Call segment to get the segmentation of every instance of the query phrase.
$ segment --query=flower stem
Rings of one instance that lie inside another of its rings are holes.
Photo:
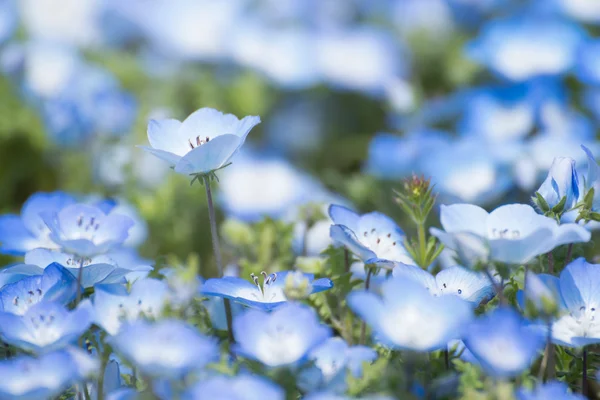
[[[548,272],[549,274],[553,274],[554,272],[554,259],[551,251],[547,253],[548,263]]]
[[[567,252],[565,259],[565,266],[570,263],[572,257],[573,243],[572,243],[568,245]]]
[[[485,266],[484,271],[486,275],[490,281],[498,297],[501,304],[507,304],[503,291],[503,286],[497,283],[494,279],[491,273],[487,267],[486,268]]]
[[[213,252],[217,265],[219,277],[223,277],[223,268],[218,235],[214,207],[210,185],[210,180],[208,176],[204,176],[204,185],[206,190],[207,202],[208,206],[210,227],[212,240]],[[228,335],[230,343],[234,343],[234,339],[232,327],[232,316],[231,307],[229,299],[224,299],[224,303],[227,325]]]
[[[366,345],[366,323],[364,320],[361,325],[361,329],[360,344],[364,345],[365,343]],[[372,267],[369,267],[367,273],[365,283],[365,290],[368,291],[370,286],[370,282],[371,276],[373,269]]]
[[[582,384],[582,393],[586,398],[587,396],[587,391],[588,393],[587,386],[587,351],[584,347],[583,352],[583,363]]]
[[[351,268],[350,261],[350,254],[348,250],[349,249],[344,249],[344,253],[345,271],[346,273],[350,272],[350,266]]]
[[[446,371],[450,369],[450,361],[449,352],[447,348],[444,351],[444,357]]]
[[[82,294],[82,290],[81,286],[83,271],[84,258],[82,256],[79,265],[79,267],[77,281],[78,282],[76,300],[75,306],[76,306],[80,303]]]
[[[418,222],[417,225],[417,231],[419,246],[419,259],[420,257],[419,263],[421,268],[427,268],[427,257],[425,228],[424,222]]]
[[[553,362],[554,351],[551,340],[552,336],[552,323],[548,321],[548,330],[546,346],[538,374],[538,380],[545,382],[553,378],[554,372],[554,360]]]

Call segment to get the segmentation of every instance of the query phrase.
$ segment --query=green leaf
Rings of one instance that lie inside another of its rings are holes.
[[[541,211],[546,212],[550,211],[550,208],[548,204],[541,194],[539,192],[535,192],[535,197],[533,200],[535,204],[539,207]]]
[[[558,204],[557,204],[552,208],[552,212],[558,214],[562,213],[564,209],[566,203],[567,197],[565,196],[563,196]]]
[[[592,187],[586,194],[583,201],[584,204],[586,209],[590,210],[592,207],[593,202],[595,194],[595,189]]]

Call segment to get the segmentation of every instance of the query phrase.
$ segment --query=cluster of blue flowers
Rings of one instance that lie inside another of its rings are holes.
[[[325,235],[309,236],[317,224],[301,229],[300,239],[318,243],[312,257],[306,242],[301,244],[300,256],[280,271],[266,265],[261,273],[223,267],[211,186],[233,161],[252,128],[261,121],[254,115],[242,119],[204,107],[183,120],[151,120],[148,125],[149,147],[140,146],[178,173],[205,186],[218,276],[202,281],[195,271],[140,260],[131,239],[143,223],[127,205],[94,197],[77,197],[60,192],[34,194],[24,205],[20,214],[0,217],[0,251],[25,259],[24,263],[7,266],[0,271],[0,332],[5,358],[1,362],[0,398],[31,399],[65,396],[102,399],[171,398],[283,399],[301,396],[308,399],[343,399],[358,395],[376,399],[407,395],[440,398],[506,393],[524,399],[579,399],[571,390],[590,393],[588,352],[600,339],[594,316],[600,305],[600,267],[576,256],[591,238],[590,228],[598,219],[596,191],[600,168],[589,149],[582,147],[588,158],[587,174],[581,177],[572,158],[557,158],[540,188],[532,196],[535,207],[525,204],[506,204],[490,212],[471,204],[441,205],[441,228],[424,228],[435,199],[429,180],[416,177],[406,180],[397,195],[399,203],[417,227],[417,238],[410,240],[393,219],[376,211],[361,215],[341,204],[326,204]],[[478,377],[479,387],[460,383],[468,371]],[[450,383],[439,384],[445,373],[454,378]],[[314,265],[319,278],[305,270],[307,265]],[[444,359],[445,368],[435,370],[434,363]],[[583,356],[580,370],[571,366]],[[528,378],[519,386],[515,378]],[[450,266],[440,260],[454,260]]]

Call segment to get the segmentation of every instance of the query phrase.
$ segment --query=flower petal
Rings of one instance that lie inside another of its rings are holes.
[[[233,156],[242,144],[241,140],[238,136],[231,134],[226,134],[217,137],[202,145],[195,148],[185,155],[175,166],[175,172],[186,175],[197,174],[204,174],[217,169],[226,164]]]

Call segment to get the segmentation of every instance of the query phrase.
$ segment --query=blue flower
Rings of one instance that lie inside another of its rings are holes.
[[[286,286],[291,286],[306,285],[305,292],[307,295],[330,289],[334,285],[329,278],[314,279],[313,275],[294,271],[284,271],[268,275],[263,272],[263,283],[261,287],[258,277],[252,275],[253,283],[241,278],[228,276],[221,278],[208,279],[204,284],[201,291],[202,294],[208,296],[216,296],[230,299],[250,307],[261,309],[268,311],[279,307],[287,302],[287,298],[285,292]],[[296,282],[299,277],[303,282]]]
[[[478,262],[490,260],[514,264],[520,264],[528,262],[538,255],[546,253],[563,244],[585,242],[590,240],[591,234],[583,227],[573,223],[559,225],[554,219],[540,215],[530,205],[520,204],[511,204],[502,206],[489,213],[482,208],[468,204],[456,204],[448,206],[441,205],[441,221],[444,231],[436,228],[431,228],[431,233],[438,238],[447,247],[456,251],[464,266],[472,266]]]
[[[322,343],[331,336],[331,331],[327,326],[320,324],[318,317],[312,308],[295,303],[287,303],[270,313],[256,310],[249,310],[236,318],[233,322],[233,329],[236,342],[235,351],[242,356],[257,360],[270,367],[293,365],[304,361],[311,350]]]
[[[40,216],[40,212],[57,212],[66,206],[75,203],[74,197],[62,192],[54,192],[52,193],[37,193],[31,196],[23,205],[20,216],[10,214],[0,216],[0,251],[5,254],[21,255],[28,251],[39,247],[52,248],[60,247],[50,239],[50,231]]]
[[[255,116],[249,116],[239,121],[233,114],[225,114],[210,108],[202,108],[192,114],[182,122],[173,119],[151,120],[148,126],[148,137],[151,147],[142,146],[143,149],[155,155],[168,163],[174,168],[175,172],[186,175],[197,174],[205,174],[218,169],[229,163],[232,158],[243,144],[250,130],[260,122],[260,118]]]
[[[499,378],[506,378],[515,376],[527,369],[543,347],[545,342],[544,337],[528,326],[519,314],[510,308],[499,307],[490,314],[481,317],[469,325],[465,332],[464,341],[467,348],[478,361],[486,374]]]
[[[118,333],[124,323],[129,322],[145,317],[154,319],[160,316],[169,296],[169,290],[166,282],[153,279],[142,279],[136,281],[131,287],[130,292],[128,292],[124,285],[99,285],[95,286],[95,292],[93,297],[94,313],[95,323],[101,327],[110,335],[114,335]]]
[[[152,377],[160,377],[174,379],[179,379],[191,371],[202,369],[206,365],[217,360],[219,356],[219,350],[217,344],[213,339],[204,336],[191,326],[181,321],[175,320],[165,320],[154,323],[141,320],[137,320],[121,327],[120,332],[108,339],[108,341],[116,352],[135,365],[142,374]]]
[[[376,351],[366,346],[355,346],[351,347],[342,339],[338,337],[334,337],[327,340],[309,353],[308,360],[314,363],[307,369],[302,370],[298,378],[299,387],[306,392],[310,392],[322,389],[342,393],[347,389],[346,377],[348,370],[354,377],[359,378],[362,374],[362,366],[363,362],[372,362],[376,360],[377,356]]]
[[[588,40],[582,47],[579,53],[579,61],[577,65],[576,74],[580,81],[587,85],[596,85],[600,84],[600,72],[598,71],[600,68],[600,40]]]
[[[525,310],[529,302],[541,316],[547,318],[551,317],[548,313],[552,313],[557,306],[562,303],[560,296],[559,280],[554,276],[547,274],[535,274],[528,270],[525,276],[525,283],[524,290],[519,290],[516,295],[519,306]]]
[[[419,351],[431,351],[444,348],[449,340],[459,338],[472,317],[473,313],[472,305],[456,296],[448,296],[440,297],[432,295],[422,284],[411,279],[393,278],[381,284],[381,297],[373,292],[363,291],[356,291],[349,294],[347,300],[350,308],[362,318],[373,330],[374,335],[386,345],[398,348]]]
[[[540,187],[537,191],[546,201],[551,208],[558,204],[566,196],[566,202],[564,208],[565,211],[574,207],[578,200],[580,195],[579,190],[579,180],[576,168],[576,161],[567,157],[557,157],[554,160],[547,177]]]
[[[403,245],[405,235],[401,228],[390,218],[378,212],[372,212],[361,216],[347,208],[339,205],[331,205],[329,209],[329,215],[333,222],[330,232],[331,237],[334,241],[342,244],[361,259],[366,264],[388,264],[395,261],[410,264],[415,264],[407,253]]]
[[[534,389],[521,388],[516,391],[516,400],[546,400],[550,399],[555,400],[586,400],[585,396],[575,393],[569,392],[569,387],[566,383],[557,381],[553,381],[542,384],[537,384]]]
[[[70,386],[87,378],[97,369],[96,361],[79,349],[71,349],[51,353],[43,355],[36,359],[28,356],[21,356],[0,362],[0,374],[3,378],[0,382],[0,398],[6,399],[25,400],[55,398]]]
[[[467,47],[467,52],[471,58],[486,66],[498,74],[510,80],[519,81],[524,81],[534,77],[559,75],[567,72],[576,64],[579,47],[585,37],[585,32],[580,26],[565,20],[548,18],[538,15],[520,15],[506,19],[493,20],[484,26],[479,36]]]
[[[40,302],[32,306],[22,315],[18,315],[8,312],[0,312],[0,333],[5,342],[30,352],[41,353],[57,350],[75,342],[90,326],[92,322],[92,311],[90,301],[83,301],[74,311],[69,311],[62,304],[54,302]]]
[[[398,263],[393,270],[393,277],[404,277],[409,278],[421,283],[432,294],[437,296],[448,295],[455,295],[471,303],[476,306],[485,301],[491,299],[494,295],[493,285],[485,274],[481,273],[477,273],[459,266],[455,266],[444,269],[438,273],[435,277],[430,273],[418,267],[411,265],[407,265]]]
[[[58,211],[41,213],[41,216],[51,232],[50,237],[54,242],[60,245],[63,251],[75,254],[81,257],[90,257],[105,253],[112,249],[121,245],[128,236],[128,232],[135,222],[128,217],[114,213],[105,214],[100,208],[83,204],[71,204]]]
[[[63,267],[57,264],[52,264],[45,269],[42,275],[36,275],[25,277],[15,282],[6,285],[0,288],[0,311],[8,312],[19,315],[24,315],[30,307],[40,302],[46,302],[53,301],[62,304],[66,304],[74,299],[79,288],[76,279]]]
[[[183,396],[183,400],[193,400],[202,398],[206,398],[240,400],[285,400],[285,393],[283,389],[264,378],[258,376],[241,374],[233,377],[219,376],[212,377],[197,383],[185,392]]]

